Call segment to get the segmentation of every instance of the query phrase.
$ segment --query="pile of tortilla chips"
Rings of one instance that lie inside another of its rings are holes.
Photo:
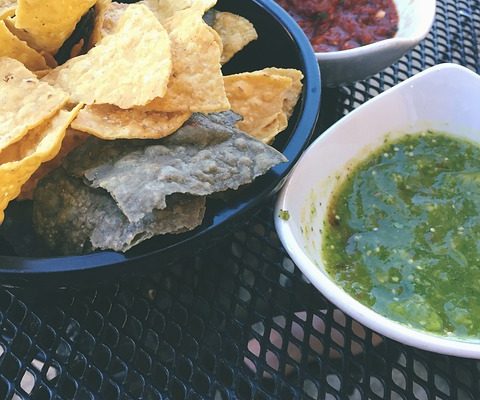
[[[298,70],[273,68],[227,76],[222,74],[222,65],[258,36],[254,26],[242,16],[213,10],[216,0],[143,0],[133,4],[116,3],[109,0],[8,0],[0,4],[0,180],[3,192],[0,202],[0,224],[4,217],[4,211],[11,200],[33,198],[35,229],[50,246],[63,253],[79,253],[106,248],[123,251],[154,235],[180,232],[194,228],[202,222],[206,196],[248,183],[286,158],[268,145],[285,127],[302,90],[302,73]],[[91,35],[80,40],[71,51],[72,58],[58,66],[55,57],[84,15],[92,9],[96,15]]]

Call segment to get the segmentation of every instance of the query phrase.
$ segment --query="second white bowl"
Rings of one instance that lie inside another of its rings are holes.
[[[436,5],[436,0],[393,0],[399,16],[399,25],[397,33],[394,37],[357,48],[340,51],[315,53],[321,69],[323,84],[327,86],[336,86],[342,84],[364,79],[380,71],[394,63],[426,37],[430,30],[435,17]]]
[[[429,69],[377,96],[346,116],[321,135],[308,149],[294,168],[277,201],[275,223],[278,234],[285,248],[293,260],[315,287],[340,308],[356,320],[376,331],[403,343],[439,353],[480,359],[480,336],[475,340],[459,340],[432,334],[411,328],[384,317],[359,302],[338,286],[327,273],[322,258],[322,230],[328,203],[340,177],[344,175],[349,167],[365,157],[373,150],[381,146],[386,136],[393,138],[409,133],[415,133],[429,129],[448,133],[480,143],[480,116],[478,110],[480,99],[480,77],[468,69],[452,64],[444,64]],[[282,209],[288,211],[289,219],[279,218]],[[313,215],[309,212],[312,206],[317,210]]]

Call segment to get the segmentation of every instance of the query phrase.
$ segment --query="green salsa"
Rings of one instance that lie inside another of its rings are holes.
[[[480,338],[480,147],[470,142],[433,132],[408,135],[397,141],[389,142],[358,165],[339,186],[328,206],[328,217],[324,227],[322,255],[329,274],[353,297],[383,315],[406,325],[434,333],[462,338]]]

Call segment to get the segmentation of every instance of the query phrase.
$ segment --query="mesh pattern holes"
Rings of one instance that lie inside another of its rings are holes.
[[[432,354],[405,346],[380,336],[359,324],[338,310],[318,293],[296,267],[282,248],[274,230],[271,204],[264,204],[259,213],[231,232],[214,247],[194,257],[190,256],[171,266],[146,277],[117,278],[94,288],[45,291],[36,288],[17,290],[0,289],[0,398],[45,400],[136,399],[200,399],[233,400],[313,399],[474,400],[480,398],[480,362]],[[478,39],[480,32],[480,3],[476,0],[438,0],[436,19],[432,30],[424,41],[395,64],[367,80],[336,89],[325,90],[319,132],[367,100],[428,67],[443,62],[455,62],[480,73]]]

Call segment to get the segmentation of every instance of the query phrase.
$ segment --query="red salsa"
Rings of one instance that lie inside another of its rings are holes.
[[[361,46],[392,37],[396,34],[398,25],[398,14],[392,0],[275,0],[291,14],[309,38],[315,51],[322,52],[345,50]]]

